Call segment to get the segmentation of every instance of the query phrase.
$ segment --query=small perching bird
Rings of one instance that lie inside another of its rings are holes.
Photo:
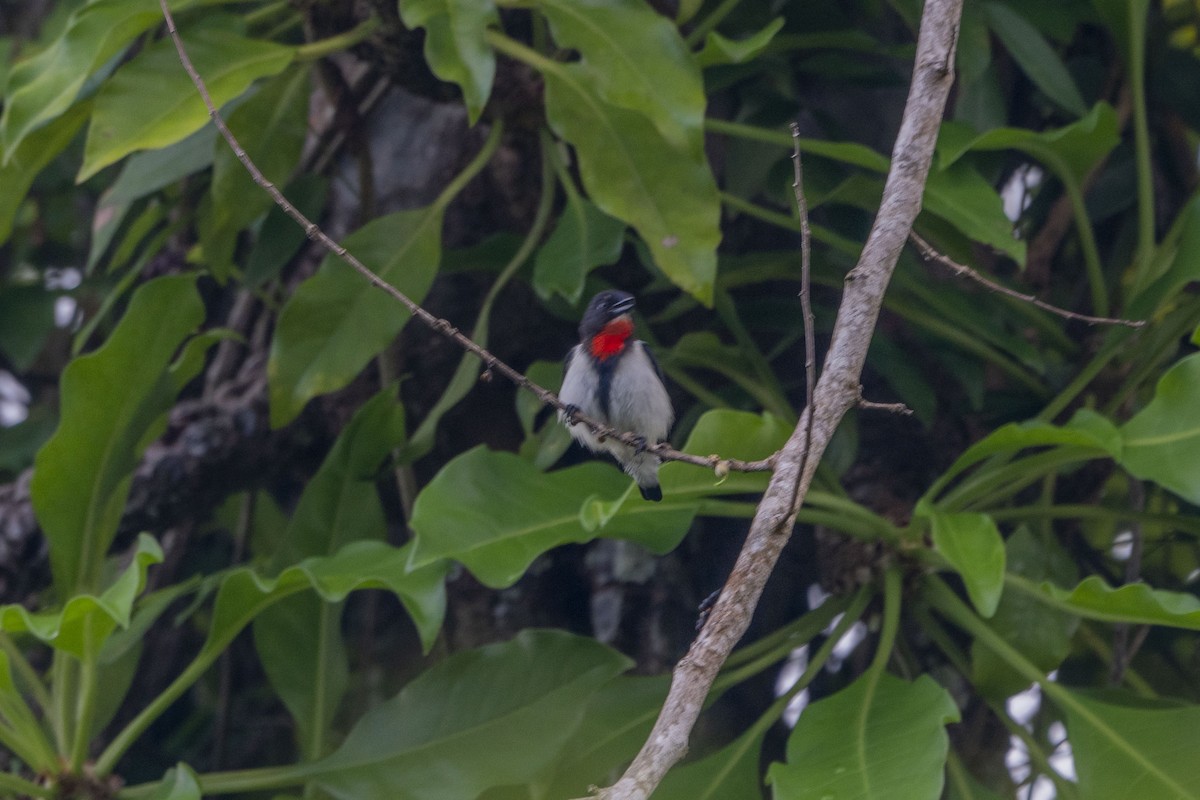
[[[580,343],[567,354],[560,398],[564,405],[613,428],[618,432],[630,432],[643,439],[646,445],[665,440],[673,420],[673,409],[658,366],[644,342],[631,338],[634,326],[630,313],[636,304],[631,294],[617,290],[605,290],[597,294],[588,305],[579,327]],[[600,440],[586,425],[572,424],[569,411],[559,413],[560,420],[568,426],[573,438],[594,452],[608,452],[636,482],[644,499],[655,501],[663,499],[658,480],[660,460],[642,447],[632,447],[614,439]]]

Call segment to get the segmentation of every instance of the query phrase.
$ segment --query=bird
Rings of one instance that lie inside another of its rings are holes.
[[[661,501],[663,495],[658,480],[659,458],[646,450],[646,446],[665,440],[674,418],[673,408],[658,365],[644,342],[632,338],[634,327],[631,313],[635,305],[635,298],[627,292],[611,289],[599,292],[590,300],[579,326],[580,342],[566,355],[560,399],[565,408],[559,412],[559,420],[568,427],[573,438],[593,452],[610,454],[635,481],[643,498],[650,501]],[[587,426],[574,422],[577,411],[620,432],[631,432],[643,441],[637,448],[610,438],[601,440]]]

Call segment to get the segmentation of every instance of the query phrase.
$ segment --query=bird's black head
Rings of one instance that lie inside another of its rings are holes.
[[[604,290],[595,295],[589,304],[580,323],[579,331],[582,342],[589,340],[601,331],[603,327],[616,318],[629,313],[634,308],[635,302],[634,297],[626,292],[618,290]]]

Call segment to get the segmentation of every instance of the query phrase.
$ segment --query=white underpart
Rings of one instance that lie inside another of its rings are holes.
[[[580,345],[574,348],[560,394],[563,404],[577,406],[584,415],[613,427],[619,432],[630,432],[645,438],[648,445],[666,438],[673,420],[673,411],[669,397],[642,341],[632,341],[617,361],[611,380],[609,414],[605,415],[600,407],[598,390],[599,376],[592,358]],[[648,452],[636,453],[634,448],[611,439],[601,442],[584,424],[569,427],[573,437],[594,452],[605,452],[613,455],[627,473],[642,487],[652,487],[658,483],[657,476],[660,460]],[[566,423],[565,415],[560,412],[560,419]]]

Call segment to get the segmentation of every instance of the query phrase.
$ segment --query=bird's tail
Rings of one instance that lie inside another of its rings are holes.
[[[643,452],[634,454],[627,459],[623,459],[624,471],[633,478],[637,484],[643,498],[649,501],[661,501],[663,496],[658,479],[658,471],[661,463],[659,458],[650,453]]]

